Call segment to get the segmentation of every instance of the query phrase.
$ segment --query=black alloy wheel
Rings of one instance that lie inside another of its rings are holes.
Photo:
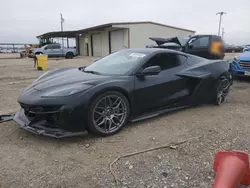
[[[109,91],[96,98],[92,103],[89,110],[88,121],[88,125],[89,131],[95,134],[103,136],[108,136],[117,133],[127,122],[130,112],[129,103],[125,96],[118,92],[114,91]]]
[[[216,103],[217,105],[221,105],[221,104],[225,103],[228,95],[231,84],[230,79],[225,76],[222,76],[218,79],[217,84],[217,88]]]

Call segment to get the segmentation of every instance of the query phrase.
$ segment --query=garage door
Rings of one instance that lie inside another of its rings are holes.
[[[112,31],[110,32],[111,46],[111,53],[122,49],[125,48],[124,45],[124,30],[118,30],[116,31]]]
[[[101,39],[101,35],[99,34],[93,34],[92,37],[93,52],[93,56],[97,57],[101,57],[102,56]]]
[[[87,55],[87,50],[86,46],[87,46],[85,42],[85,38],[86,37],[82,36],[78,39],[80,39],[79,43],[81,44],[79,44],[80,54],[82,56],[87,56],[88,54]]]

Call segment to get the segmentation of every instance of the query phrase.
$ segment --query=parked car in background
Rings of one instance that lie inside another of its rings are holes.
[[[234,58],[233,62],[232,63],[232,70],[236,76],[250,76],[250,51],[246,51],[244,52],[238,56]]]
[[[224,52],[224,43],[223,39],[219,36],[215,35],[195,35],[193,36],[178,36],[170,38],[150,37],[151,40],[155,41],[157,45],[149,45],[145,47],[150,48],[161,48],[172,49],[201,57],[208,59],[214,60],[219,59],[223,59],[225,55]]]
[[[245,46],[243,50],[243,52],[248,51],[250,51],[250,46]]]
[[[70,59],[76,56],[77,55],[76,48],[66,48],[61,46],[61,44],[56,44],[56,43],[54,44],[49,44],[44,46],[40,48],[36,48],[31,50],[30,52],[30,56],[28,56],[32,58],[36,55],[41,54],[45,54],[49,56],[47,57],[64,57],[68,59]]]
[[[229,45],[225,45],[225,52],[228,53],[236,53],[243,52],[243,47],[241,46]]]

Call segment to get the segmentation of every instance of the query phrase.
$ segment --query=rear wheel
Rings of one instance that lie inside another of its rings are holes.
[[[231,80],[229,76],[227,75],[223,75],[217,80],[216,85],[216,98],[215,103],[218,105],[220,105],[226,102],[227,98],[230,88],[231,84]]]
[[[68,52],[66,55],[66,59],[72,59],[74,56],[75,55],[71,52]]]
[[[118,92],[114,91],[110,91],[101,95],[94,100],[91,105],[89,109],[88,118],[88,128],[91,133],[102,136],[107,136],[112,135],[120,131],[121,129],[127,122],[130,112],[129,102],[128,101],[124,95]]]

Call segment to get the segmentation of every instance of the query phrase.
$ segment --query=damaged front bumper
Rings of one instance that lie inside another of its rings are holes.
[[[75,132],[67,131],[63,129],[58,128],[54,128],[57,126],[49,125],[51,126],[46,126],[46,120],[40,119],[36,119],[32,120],[28,119],[26,115],[25,114],[24,109],[21,108],[19,112],[16,113],[13,119],[16,122],[24,129],[32,133],[39,135],[47,136],[57,138],[69,137],[82,135],[86,134],[87,131],[79,131]]]

